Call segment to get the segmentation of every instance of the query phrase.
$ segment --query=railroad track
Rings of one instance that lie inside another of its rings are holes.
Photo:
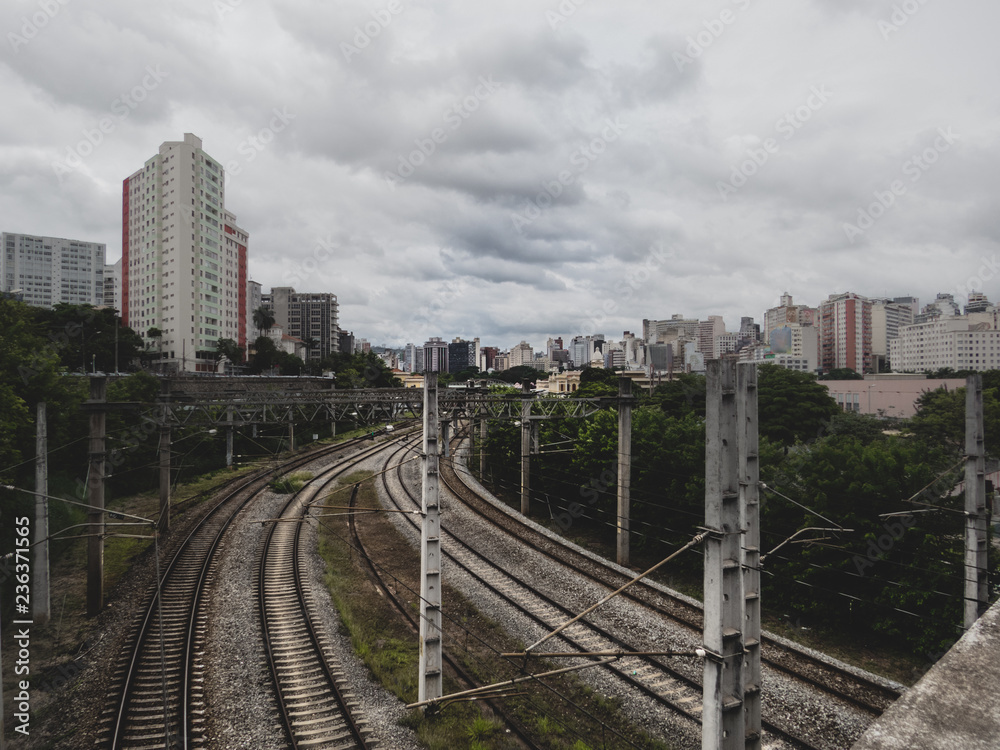
[[[807,683],[870,714],[875,719],[902,694],[900,690],[797,649],[765,634],[762,638],[762,664]],[[441,473],[443,484],[473,511],[491,523],[524,540],[542,554],[611,590],[615,590],[632,578],[606,562],[590,557],[552,539],[524,520],[519,514],[502,510],[465,482],[466,472],[457,472],[452,462],[442,462]],[[683,598],[672,595],[663,589],[642,581],[621,596],[650,609],[700,634],[703,630],[702,609]]]
[[[258,583],[259,607],[268,662],[277,691],[280,711],[292,747],[333,748],[370,748],[365,722],[359,720],[356,702],[328,646],[326,638],[316,627],[315,603],[303,577],[304,549],[300,543],[303,520],[310,504],[319,493],[351,466],[330,470],[294,496],[283,508],[278,519],[270,524],[260,563]]]
[[[98,746],[114,748],[187,748],[204,740],[204,696],[202,689],[205,667],[197,655],[203,651],[207,616],[206,586],[210,583],[217,549],[227,528],[278,472],[287,472],[355,446],[365,439],[359,438],[315,451],[222,485],[226,494],[204,516],[186,537],[174,539],[164,552],[169,561],[157,573],[159,587],[154,583],[145,599],[115,669],[114,683],[102,718]]]
[[[357,521],[356,514],[352,513],[348,517],[348,527],[352,545],[360,554],[369,577],[409,627],[414,634],[419,634],[419,625],[408,606],[394,591],[395,587],[389,584],[382,575],[381,568],[371,557],[362,538]],[[528,750],[541,750],[524,728],[505,711],[495,700],[485,699],[481,701],[490,708],[496,716],[504,720],[510,730]],[[461,685],[468,689],[479,687],[478,683],[458,661],[446,651],[442,655],[444,661]],[[349,501],[351,509],[356,507],[356,497],[353,493]]]
[[[546,632],[573,615],[574,611],[539,593],[534,585],[515,576],[506,568],[501,569],[470,544],[452,534],[443,533],[447,538],[441,547],[452,554],[452,564],[464,570],[497,596],[523,613]],[[700,662],[669,664],[656,657],[629,657],[603,669],[612,670],[617,678],[693,723],[700,723],[701,703],[701,675]],[[841,738],[828,741],[826,733],[839,731],[829,723],[816,719],[819,725],[806,735],[799,729],[787,730],[783,724],[768,719],[768,713],[775,714],[765,698],[765,744],[799,747],[842,747],[850,744],[850,739]],[[639,651],[654,649],[628,643],[607,631],[589,624],[578,623],[565,631],[564,647],[579,651]],[[595,577],[591,569],[595,562],[581,555],[590,564],[586,567],[578,564],[568,565],[575,573],[606,588],[616,588],[625,580],[620,572],[615,571],[618,580],[609,585],[607,575]],[[489,506],[487,519],[508,534],[523,535],[525,527],[533,533],[527,537],[542,536],[528,526],[512,529],[511,518]],[[467,503],[471,489],[459,485],[447,462],[442,462],[442,479],[450,490]],[[564,556],[556,550],[557,544],[546,537],[547,555],[565,566]],[[690,620],[685,623],[695,643],[700,642],[701,624],[691,625]],[[664,612],[634,594],[632,600],[662,616]],[[400,474],[400,485],[408,492],[408,484]],[[675,612],[670,612],[669,619],[680,621]],[[806,681],[814,684],[820,680],[810,676]],[[786,662],[784,672],[794,671]],[[532,540],[529,545],[535,547],[542,546]],[[841,691],[834,687],[833,694]]]

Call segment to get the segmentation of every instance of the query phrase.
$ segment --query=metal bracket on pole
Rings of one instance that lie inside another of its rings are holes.
[[[985,470],[984,424],[982,386],[982,376],[978,374],[966,377],[966,462],[965,485],[966,531],[964,610],[964,626],[967,631],[988,608],[987,539],[987,520]]]
[[[704,590],[704,651],[719,658],[706,658],[704,664],[702,734],[702,750],[743,750],[745,738],[743,708],[744,686],[743,672],[744,638],[743,631],[744,603],[741,503],[738,451],[736,361],[731,359],[709,361],[707,367],[705,526],[711,532],[705,540]]]
[[[434,701],[443,695],[442,678],[441,553],[440,542],[438,407],[437,379],[427,376],[424,380],[422,510],[421,559],[420,641],[418,687],[418,702]]]

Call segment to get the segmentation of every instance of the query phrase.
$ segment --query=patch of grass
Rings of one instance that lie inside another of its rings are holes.
[[[310,472],[294,472],[288,475],[274,479],[268,485],[271,490],[280,494],[289,494],[297,492],[303,488],[308,481],[312,479],[314,475]]]
[[[471,742],[476,743],[480,743],[489,739],[502,730],[501,725],[496,722],[481,716],[474,718],[468,729],[467,734]]]

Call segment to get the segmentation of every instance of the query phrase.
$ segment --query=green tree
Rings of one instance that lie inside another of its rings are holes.
[[[761,435],[784,446],[789,446],[798,441],[807,441],[817,438],[827,429],[830,421],[841,410],[826,388],[818,382],[815,376],[768,364],[760,366],[758,372],[758,398],[759,430]]]
[[[219,338],[216,346],[216,350],[220,356],[224,356],[234,365],[238,365],[243,363],[245,353],[243,348],[239,346],[235,340],[228,338]]]
[[[533,367],[526,365],[519,365],[504,371],[495,372],[491,375],[495,379],[510,383],[521,382],[535,383],[539,379],[548,379],[548,374]]]
[[[796,446],[778,466],[770,465],[761,475],[767,485],[782,494],[766,494],[762,522],[764,552],[774,551],[765,560],[765,596],[778,607],[791,609],[815,622],[835,622],[847,632],[878,635],[924,653],[935,652],[954,641],[962,613],[962,522],[958,513],[907,513],[915,508],[902,500],[916,496],[923,502],[957,508],[961,501],[949,494],[961,472],[941,476],[948,462],[928,453],[923,445],[911,439],[889,436],[872,442],[852,435],[832,435],[808,445]],[[775,551],[779,544],[806,527],[830,527],[834,523],[852,531],[809,533]],[[826,537],[815,545],[803,542],[810,537]],[[888,512],[902,515],[883,518]]]
[[[943,447],[955,454],[965,450],[965,410],[966,388],[950,390],[939,388],[923,393],[917,400],[917,413],[909,421],[907,430],[925,445]],[[996,388],[986,388],[984,383],[983,395],[985,444],[988,451],[996,452],[1000,446],[1000,402]]]
[[[254,310],[252,314],[252,318],[254,325],[257,329],[259,334],[263,335],[267,331],[275,325],[275,317],[273,311],[268,308],[261,306]]]
[[[852,368],[834,368],[820,376],[818,380],[863,380],[864,376],[858,373]]]
[[[260,336],[255,340],[254,347],[254,353],[249,361],[248,370],[251,374],[260,374],[270,370],[277,365],[278,351],[272,339],[267,336]]]
[[[62,365],[70,371],[89,372],[95,368],[101,372],[129,371],[144,347],[141,338],[130,328],[121,326],[121,320],[113,308],[96,308],[91,305],[73,305],[60,303],[51,308],[32,308],[33,313],[58,353]],[[117,363],[115,359],[116,351],[118,356]]]
[[[658,405],[665,414],[670,416],[679,417],[692,414],[704,417],[706,404],[706,378],[702,375],[683,373],[670,380],[657,386],[648,400],[652,403]]]

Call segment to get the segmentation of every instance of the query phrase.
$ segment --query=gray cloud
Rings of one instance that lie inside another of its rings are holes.
[[[673,2],[668,10],[648,0],[582,4],[575,12],[553,16],[560,3],[519,0],[496,7],[442,0],[366,2],[165,0],[154,6],[111,0],[95,4],[71,0],[43,19],[40,2],[9,2],[0,7],[0,97],[0,212],[10,230],[105,241],[112,261],[119,254],[121,181],[168,141],[193,131],[228,169],[227,205],[250,232],[251,273],[267,287],[284,284],[340,294],[342,325],[375,342],[398,343],[428,336],[480,336],[484,344],[543,343],[546,335],[591,333],[594,305],[616,301],[602,325],[609,337],[640,328],[643,317],[724,315],[731,328],[742,315],[760,316],[785,291],[812,305],[836,291],[928,297],[951,290],[996,252],[1000,236],[993,198],[1000,187],[999,115],[993,80],[1000,54],[992,39],[1000,8],[984,0],[955,4],[928,2],[894,20],[896,1]],[[843,230],[898,178],[907,191],[852,243]],[[948,126],[961,137],[913,182],[906,164]],[[817,85],[831,90],[829,100],[789,131],[782,118],[801,110]],[[778,146],[730,193],[719,191],[770,139]],[[268,143],[252,144],[278,110],[292,118]],[[639,284],[639,273],[655,246],[675,253]],[[328,238],[337,248],[310,273],[296,276]],[[92,143],[102,117],[113,126]]]

